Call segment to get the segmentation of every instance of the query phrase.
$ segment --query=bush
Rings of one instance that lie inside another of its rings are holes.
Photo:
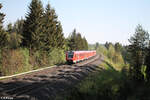
[[[36,68],[48,66],[56,64],[61,64],[65,63],[65,55],[64,50],[56,48],[54,48],[51,52],[41,51],[37,51],[35,52],[31,51],[30,56],[30,63],[33,67],[33,69],[38,69]]]
[[[22,49],[19,51],[23,53],[22,54],[24,57],[24,71],[27,71],[32,70],[32,66],[33,65],[29,64],[29,57],[30,59],[29,50],[26,48]]]
[[[98,54],[103,54],[101,55],[107,56],[108,52],[108,51],[103,45],[99,45],[99,46],[96,51],[97,51]]]
[[[29,50],[25,48],[21,48],[23,49],[3,49],[0,54],[0,76],[3,75],[10,75],[23,72],[35,69],[39,69],[38,68],[47,66],[57,64],[61,64],[65,63],[65,54],[63,50],[61,49],[56,49],[58,48],[53,49],[50,53],[45,51],[34,51],[36,52],[30,51],[29,53]]]
[[[2,75],[10,75],[18,73],[27,71],[31,70],[31,67],[28,62],[29,58],[29,51],[27,49],[23,49],[9,50],[7,49],[6,51],[6,49],[2,51],[2,58],[1,62],[2,60],[1,67]]]
[[[113,57],[112,60],[115,64],[119,63],[120,64],[124,64],[124,61],[122,56],[121,53],[118,53],[116,52]]]
[[[35,69],[46,66],[50,65],[49,61],[48,60],[48,56],[47,52],[41,51],[34,51],[36,52],[31,51],[30,54],[30,63],[33,67],[33,69]]]
[[[22,41],[22,36],[21,35],[14,32],[15,33],[11,33],[8,38],[8,48],[13,49],[15,49],[19,47]]]
[[[55,48],[49,53],[49,60],[51,64],[61,64],[65,63],[65,55],[64,50]]]

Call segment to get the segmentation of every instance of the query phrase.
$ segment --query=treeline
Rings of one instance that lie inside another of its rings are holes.
[[[87,41],[85,37],[82,38],[81,34],[74,31],[71,33],[71,37],[65,38],[64,35],[61,23],[59,20],[54,8],[51,7],[50,4],[47,4],[45,9],[44,9],[41,1],[39,0],[32,0],[29,6],[28,5],[28,10],[26,14],[25,19],[20,19],[18,20],[14,23],[9,23],[5,29],[3,26],[3,22],[5,15],[6,14],[0,13],[0,71],[2,75],[5,75],[17,73],[34,69],[55,64],[60,64],[65,62],[65,51],[70,50],[86,50],[88,49],[88,45]],[[0,4],[0,9],[2,8],[2,4]]]
[[[104,59],[112,64],[114,64],[114,67],[115,65],[118,70],[119,70],[123,69],[121,68],[124,67],[126,64],[127,63],[124,57],[124,52],[126,52],[124,46],[123,46],[118,42],[114,44],[110,42],[106,42],[104,45],[97,43],[95,45],[95,50],[96,50],[98,54],[103,55],[103,57]]]
[[[82,37],[80,33],[76,32],[76,29],[74,29],[70,36],[69,36],[67,40],[67,44],[69,48],[67,49],[72,50],[88,50],[88,43],[85,37]]]
[[[122,46],[122,45],[118,43],[114,44],[106,42],[104,45],[105,46],[97,46],[100,44],[96,43],[95,45],[95,49],[97,49],[97,51],[103,54],[109,58],[114,62],[116,63],[116,62],[120,63],[125,62],[123,63],[129,66],[129,77],[133,80],[141,82],[149,82],[150,80],[150,41],[149,34],[141,25],[137,25],[136,30],[135,28],[135,33],[130,37],[129,42],[131,44],[124,46]]]

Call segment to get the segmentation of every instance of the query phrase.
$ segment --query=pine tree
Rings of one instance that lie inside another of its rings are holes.
[[[29,10],[26,16],[26,19],[23,26],[23,46],[25,46],[32,49],[40,50],[42,45],[43,45],[43,42],[41,41],[41,37],[43,33],[43,12],[44,12],[41,1],[39,0],[32,0],[32,1],[29,7]]]
[[[4,15],[5,16],[3,13],[0,13],[0,49],[5,47],[7,44],[8,34],[4,31],[3,26]],[[0,10],[2,8],[2,4],[0,4]]]
[[[22,42],[22,38],[21,34],[19,34],[15,32],[14,32],[10,34],[9,33],[8,44],[8,48],[13,49],[17,49],[20,45]]]
[[[13,27],[13,30],[18,34],[22,35],[23,33],[23,29],[24,21],[21,17],[21,19],[18,19],[15,23]]]
[[[57,40],[56,39],[57,43],[56,47],[59,48],[64,49],[65,41],[64,34],[62,33],[63,29],[62,31],[62,26],[60,22],[58,22],[58,24],[56,26],[57,29],[56,30],[57,35],[56,33],[56,38]]]
[[[107,42],[106,41],[105,46],[108,50],[109,48],[109,43]]]
[[[146,74],[146,77],[148,82],[150,82],[150,40],[149,42],[149,46],[146,50],[147,54],[145,59],[146,71],[145,70]]]
[[[69,45],[70,50],[77,50],[76,45],[77,44],[76,41],[76,33],[77,35],[76,30],[75,28],[71,34],[71,38],[70,36],[68,47]]]
[[[114,47],[115,45],[115,51],[117,52],[121,52],[122,46],[118,41],[117,43],[115,43]]]
[[[71,36],[68,40],[68,46],[70,49],[71,50],[88,50],[88,43],[85,37],[82,38],[81,33],[77,33],[75,28],[71,34]]]
[[[53,17],[52,15],[54,14],[52,14],[50,4],[49,3],[46,7],[46,10],[43,17],[44,23],[44,28],[43,26],[44,33],[42,37],[42,39],[44,43],[44,48],[43,46],[44,50],[49,51],[52,47],[53,49],[52,45],[53,41],[53,35],[55,30],[53,29],[55,29],[53,23],[54,25],[53,20],[52,16]]]
[[[13,31],[14,32],[12,23],[9,23],[7,26],[7,28],[6,33],[7,31],[10,35]]]
[[[83,46],[84,49],[82,50],[88,50],[88,43],[85,37],[83,37],[83,44],[84,48]]]
[[[99,47],[99,43],[97,41],[95,45],[95,50]]]
[[[76,36],[76,40],[75,38],[76,44],[76,50],[83,50],[84,49],[83,46],[84,45],[83,42],[82,38],[80,33],[79,32]]]
[[[44,33],[42,37],[43,37],[43,40],[45,44],[44,46],[45,50],[49,50],[53,48],[63,48],[64,46],[65,41],[62,31],[63,31],[62,28],[61,24],[58,20],[57,18],[58,18],[55,12],[55,10],[50,7],[50,4],[48,4],[46,8],[46,10],[43,18],[44,20]]]
[[[143,65],[145,61],[144,62],[145,58],[146,54],[145,55],[145,50],[148,46],[149,39],[149,35],[148,32],[147,32],[143,29],[141,25],[138,25],[135,31],[135,33],[129,40],[129,41],[131,44],[129,46],[129,51],[131,54],[131,63],[130,70],[131,74],[135,80],[143,80],[144,77],[142,73],[141,72],[141,68]]]

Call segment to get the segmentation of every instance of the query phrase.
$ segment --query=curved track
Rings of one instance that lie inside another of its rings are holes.
[[[90,73],[94,71],[96,71],[97,65],[99,65],[101,61],[102,58],[97,55],[97,56],[94,57],[90,59],[76,64],[70,65],[62,65],[44,70],[28,74],[15,77],[0,81],[0,96],[6,96],[13,97],[13,99],[20,100],[48,100],[52,99],[53,100],[57,94],[65,91],[65,90],[70,88],[76,84],[88,75],[88,73]]]

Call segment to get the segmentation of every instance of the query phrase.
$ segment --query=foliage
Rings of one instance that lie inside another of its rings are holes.
[[[65,40],[62,32],[62,28],[61,24],[58,20],[57,18],[58,18],[55,12],[55,10],[50,7],[50,4],[48,4],[46,8],[46,11],[45,11],[43,19],[44,19],[44,25],[43,30],[44,28],[44,34],[42,36],[44,44],[44,48],[43,46],[44,50],[50,51],[48,50],[51,50],[53,48],[64,48],[64,44]]]
[[[105,45],[99,45],[99,46],[96,51],[97,51],[97,54],[103,55],[104,58],[110,60],[114,65],[114,67],[115,65],[117,69],[121,69],[120,65],[121,66],[124,66],[125,65],[124,61],[126,60],[123,59],[122,52],[121,54],[122,49],[121,49],[118,51],[117,51],[112,43],[109,43],[108,47],[106,49]]]
[[[99,47],[99,43],[97,42],[96,41],[95,50]]]
[[[64,50],[56,48],[54,48],[49,54],[49,60],[51,64],[61,64],[65,63],[65,55]]]
[[[131,60],[131,55],[129,51],[128,53],[128,50],[129,46],[123,46],[121,52],[123,58],[126,65],[127,64],[131,62],[131,61],[130,58]]]
[[[33,69],[37,69],[42,67],[46,67],[46,66],[50,65],[47,52],[41,51],[30,51],[30,58],[29,62],[33,67]]]
[[[68,44],[67,44],[70,50],[88,50],[88,43],[85,37],[82,38],[81,34],[76,32],[76,29],[74,29],[71,35],[68,39]]]
[[[43,35],[42,29],[43,23],[42,24],[43,20],[43,12],[44,12],[41,1],[39,0],[32,0],[31,5],[30,3],[28,14],[26,16],[26,20],[24,21],[23,30],[23,46],[36,50],[40,50],[42,48],[40,47],[44,45],[43,44],[41,40],[41,36]]]
[[[71,90],[70,90],[65,97],[65,100],[101,100],[99,99],[106,100],[144,100],[149,100],[150,98],[149,94],[148,93],[150,92],[150,88],[149,85],[146,85],[142,83],[137,83],[129,78],[128,74],[128,70],[124,67],[123,66],[121,71],[117,71],[116,66],[114,66],[111,62],[111,61],[104,59],[104,60],[100,66],[98,71],[94,73],[91,73],[87,78],[82,81]],[[102,67],[104,68],[101,68]]]
[[[88,50],[88,43],[85,37],[84,36],[82,42],[83,40],[83,50]]]
[[[22,39],[23,37],[21,35],[14,32],[14,33],[9,34],[8,41],[8,48],[13,49],[17,49],[20,45],[22,43]]]
[[[149,40],[149,36],[148,32],[147,32],[143,29],[141,25],[138,25],[135,31],[135,33],[129,40],[130,44],[129,47],[129,51],[131,54],[131,58],[133,58],[129,60],[131,60],[130,66],[131,65],[130,67],[131,75],[135,80],[144,80],[144,77],[141,71],[143,65],[144,65],[146,53],[145,50],[148,46]]]
[[[6,47],[7,43],[8,35],[3,28],[3,22],[5,14],[4,16],[4,14],[0,12],[0,49]],[[2,8],[2,4],[0,2],[0,10]]]
[[[14,32],[16,32],[18,34],[22,35],[23,33],[23,27],[24,21],[21,17],[21,19],[18,19],[14,24],[13,28]]]
[[[97,100],[101,99],[108,100],[118,100],[122,99],[125,100],[125,94],[122,93],[123,91],[127,93],[125,90],[122,90],[122,87],[126,84],[126,80],[124,80],[128,77],[123,72],[119,72],[114,69],[114,65],[113,67],[109,62],[105,62],[105,61],[100,65],[104,67],[104,68],[102,71],[100,66],[99,70],[95,73],[90,74],[87,78],[80,83],[73,89],[70,91],[69,96],[66,96],[66,99],[77,100]]]
[[[122,50],[122,46],[118,41],[117,44],[116,42],[114,46],[116,51],[117,52],[121,52]]]
[[[1,70],[3,75],[10,75],[22,72],[31,70],[31,67],[28,62],[29,57],[29,53],[27,49],[23,49],[11,50],[6,49],[2,51],[2,61],[1,68],[2,66]]]
[[[103,55],[107,57],[108,51],[106,47],[102,45],[99,45],[97,49],[96,50],[97,53],[101,55]]]
[[[149,46],[146,50],[147,54],[145,59],[146,71],[145,70],[147,81],[150,82],[150,43],[149,41]]]
[[[108,48],[108,55],[107,55],[109,59],[111,59],[112,60],[114,56],[115,52],[115,49],[113,45],[111,43]]]
[[[14,32],[12,23],[10,23],[7,25],[7,29],[6,32],[8,32],[10,34]]]

